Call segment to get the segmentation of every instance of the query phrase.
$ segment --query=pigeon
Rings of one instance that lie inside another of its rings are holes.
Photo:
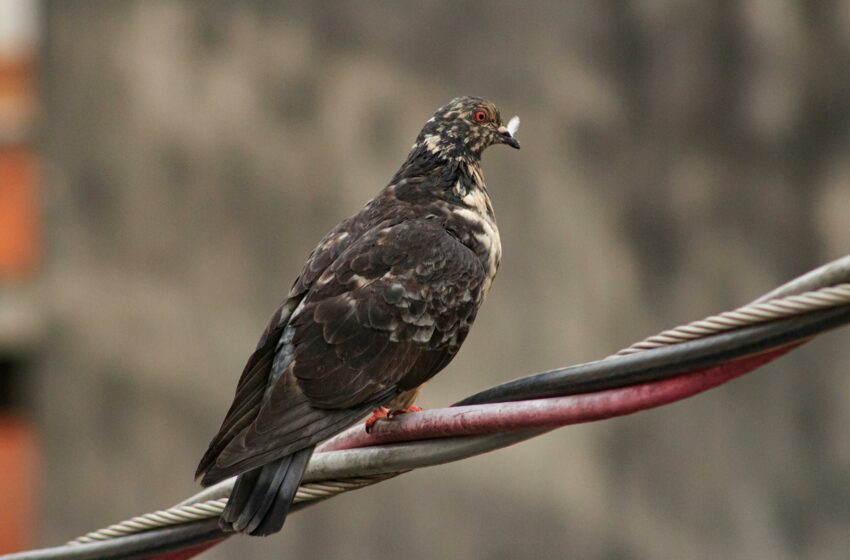
[[[285,300],[273,314],[237,384],[233,402],[198,466],[196,476],[204,487],[237,475],[233,491],[218,521],[224,531],[266,536],[281,530],[315,445],[369,416],[367,429],[382,417],[419,410],[413,403],[420,387],[453,359],[464,341],[500,266],[501,241],[481,166],[482,151],[493,144],[504,144],[518,149],[516,116],[505,126],[494,103],[478,97],[458,97],[439,109],[425,124],[403,164],[386,187],[354,215],[342,221],[325,236],[310,255]]]

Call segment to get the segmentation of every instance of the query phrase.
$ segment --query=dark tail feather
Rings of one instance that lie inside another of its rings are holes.
[[[314,449],[312,446],[247,472],[238,476],[229,500],[221,515],[219,524],[224,531],[239,532],[262,536],[272,534],[281,530]]]

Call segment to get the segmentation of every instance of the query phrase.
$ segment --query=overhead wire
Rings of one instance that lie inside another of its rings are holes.
[[[826,265],[788,283],[745,306],[659,333],[602,360],[523,377],[482,391],[446,408],[402,416],[391,422],[379,422],[370,436],[357,426],[325,443],[313,457],[298,493],[293,511],[339,494],[379,482],[413,469],[453,461],[505,447],[541,434],[561,425],[629,413],[684,398],[725,382],[774,359],[824,331],[850,323],[850,255]],[[67,545],[3,556],[8,560],[153,558],[179,550],[188,552],[181,557],[186,558],[228,536],[218,529],[216,519],[231,492],[232,480],[217,484],[168,509],[135,517],[80,537]]]

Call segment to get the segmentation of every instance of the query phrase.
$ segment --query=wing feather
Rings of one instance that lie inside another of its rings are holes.
[[[255,350],[249,358],[237,385],[235,396],[218,432],[211,442],[196,471],[196,477],[203,475],[211,468],[220,452],[232,441],[234,437],[249,426],[255,419],[260,409],[272,365],[274,361],[278,341],[288,320],[297,304],[291,300],[287,300],[275,311],[261,337]]]
[[[292,302],[285,322],[286,342],[283,349],[271,339],[248,362],[254,372],[240,381],[237,396],[220,433],[211,445],[212,461],[206,463],[204,483],[249,470],[332,436],[380,405],[392,401],[400,392],[416,387],[446,366],[465,338],[483,296],[484,270],[477,256],[436,223],[426,220],[411,220],[372,229],[344,247],[318,248],[290,293]],[[282,352],[291,357],[282,372],[269,375],[270,361]],[[268,336],[283,340],[284,330],[277,329]],[[263,371],[270,388],[262,385]]]
[[[476,255],[440,226],[425,220],[411,220],[394,226],[373,231],[351,246],[322,274],[321,281],[304,299],[304,308],[292,322],[295,328],[293,372],[303,391],[316,407],[327,409],[356,405],[377,391],[392,387],[408,386],[411,379],[424,381],[445,366],[457,351],[470,326],[482,297],[484,271]],[[356,271],[356,276],[338,274],[349,270]]]

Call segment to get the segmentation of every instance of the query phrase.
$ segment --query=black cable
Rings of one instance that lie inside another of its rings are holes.
[[[454,406],[504,402],[594,392],[665,379],[684,373],[696,371],[741,357],[755,354],[816,335],[850,322],[850,304],[830,309],[738,329],[695,340],[619,357],[554,370],[521,378],[487,389],[457,402]]]

